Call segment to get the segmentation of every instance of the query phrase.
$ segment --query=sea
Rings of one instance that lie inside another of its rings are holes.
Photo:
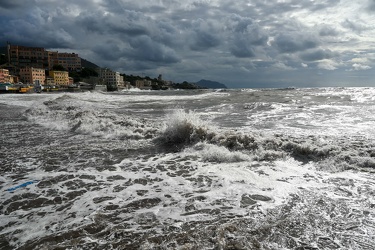
[[[375,249],[375,88],[338,88],[327,88],[180,90],[152,91],[131,90],[111,92],[0,94],[0,249],[219,249],[295,249]]]

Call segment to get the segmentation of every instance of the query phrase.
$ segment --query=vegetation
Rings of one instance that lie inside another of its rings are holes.
[[[83,68],[80,73],[80,76],[83,78],[87,78],[91,76],[96,77],[98,77],[99,74],[98,73],[95,69],[91,68]]]
[[[78,72],[76,71],[69,72],[69,76],[74,78],[74,82],[78,82],[81,81],[86,78],[94,77],[98,77],[99,74],[98,73],[94,68],[83,68],[82,70]]]
[[[0,65],[4,64],[8,62],[7,58],[5,54],[0,54]]]
[[[186,81],[182,82],[184,83],[174,83],[172,86],[177,89],[201,89],[203,88],[199,86],[194,83],[189,83]]]
[[[61,65],[53,65],[52,70],[59,71],[68,71]]]

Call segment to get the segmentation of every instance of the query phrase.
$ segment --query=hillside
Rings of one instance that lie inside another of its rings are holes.
[[[99,68],[99,66],[85,59],[81,58],[81,66],[84,68]]]
[[[217,82],[203,79],[199,81],[196,84],[204,88],[215,89],[226,89],[227,87],[226,85],[218,82]]]

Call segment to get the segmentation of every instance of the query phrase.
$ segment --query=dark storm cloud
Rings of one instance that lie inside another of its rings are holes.
[[[25,6],[25,3],[27,6],[27,2],[26,4],[25,1],[21,0],[2,0],[0,3],[0,9],[10,9],[20,8]],[[35,2],[33,1],[29,1],[29,5],[33,4]]]
[[[233,46],[230,51],[235,56],[241,58],[246,58],[255,57],[256,55],[254,48],[244,40],[236,40],[233,45]]]
[[[85,30],[90,33],[94,33],[106,37],[111,38],[110,42],[105,41],[101,44],[98,40],[93,48],[93,52],[97,54],[97,56],[106,60],[116,60],[125,57],[130,61],[141,61],[143,60],[161,64],[161,65],[179,62],[180,60],[174,49],[170,46],[178,42],[177,31],[172,25],[163,21],[155,21],[139,12],[126,10],[122,10],[122,16],[114,15],[103,12],[92,13],[88,12],[82,13],[77,18],[77,22]]]
[[[237,15],[232,15],[228,21],[226,27],[229,32],[230,37],[229,40],[231,43],[230,50],[233,55],[240,58],[255,57],[256,55],[255,51],[257,46],[263,46],[267,43],[268,38],[267,34],[263,31],[259,25],[250,18]]]
[[[162,63],[175,63],[180,61],[174,50],[171,49],[161,44],[154,42],[150,37],[146,36],[142,36],[131,39],[129,43],[132,49],[126,54],[131,57],[138,60],[143,60]]]
[[[280,53],[292,53],[309,49],[317,47],[319,43],[316,39],[310,36],[305,36],[304,34],[298,33],[287,33],[289,34],[284,34],[278,35],[275,39],[274,43]]]
[[[92,48],[92,51],[98,55],[99,55],[102,60],[113,61],[117,61],[124,53],[117,43],[116,41],[105,41],[105,43],[96,45]]]
[[[29,15],[24,17],[24,19],[14,19],[8,22],[3,27],[2,33],[0,33],[0,40],[5,41],[10,41],[16,44],[25,44],[29,46],[44,47],[49,48],[53,47],[66,48],[70,48],[73,44],[74,39],[69,33],[69,31],[60,26],[58,27],[53,27],[49,24],[45,24],[43,18],[40,16],[33,16]],[[0,19],[0,23],[3,23],[4,21]]]
[[[300,58],[305,61],[318,61],[320,60],[333,58],[333,57],[338,55],[330,50],[316,49],[314,50],[305,52],[301,54]]]
[[[80,25],[84,29],[90,32],[108,35],[112,35],[116,36],[120,34],[121,35],[134,36],[148,34],[149,32],[147,25],[150,22],[142,19],[142,14],[131,11],[127,11],[123,12],[121,16],[117,16],[109,15],[105,13],[100,11],[94,12],[89,12],[87,11],[80,14],[76,19],[77,24]]]
[[[367,9],[371,12],[375,12],[375,1],[373,0],[368,0],[367,7]]]
[[[43,47],[61,51],[67,50],[77,52],[81,57],[112,69],[134,74],[146,71],[148,75],[167,74],[172,78],[190,80],[204,74],[207,79],[213,76],[245,82],[249,79],[258,78],[259,83],[264,81],[263,77],[278,79],[278,74],[285,71],[287,76],[294,68],[309,74],[315,71],[351,69],[355,65],[363,70],[375,69],[374,63],[371,59],[375,26],[372,21],[375,5],[374,0],[366,0],[361,4],[346,0],[337,1],[321,0],[257,0],[241,1],[219,0],[160,0],[156,1],[104,0],[32,0],[28,1],[14,0],[2,0],[0,6],[0,41],[9,41],[14,44]]]
[[[191,41],[190,47],[192,50],[201,51],[209,49],[217,46],[221,43],[221,39],[218,35],[220,31],[216,26],[208,21],[201,19],[197,19],[199,20],[194,21],[192,25],[192,29],[193,29],[189,38]]]

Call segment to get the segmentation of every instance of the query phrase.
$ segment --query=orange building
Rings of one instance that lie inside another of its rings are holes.
[[[45,81],[45,70],[40,68],[27,67],[25,68],[21,68],[20,71],[20,76],[21,82],[28,84],[33,84],[37,81],[39,81],[40,84],[44,85]]]
[[[53,78],[56,85],[68,86],[70,84],[69,77],[69,73],[66,71],[49,71],[49,76]]]
[[[8,44],[8,57],[10,61],[10,64],[18,68],[29,67],[31,67],[43,69],[48,69],[48,53],[44,48],[36,47],[28,47]]]
[[[0,83],[5,83],[10,82],[10,78],[11,78],[9,74],[9,70],[5,69],[0,69]]]
[[[52,70],[54,65],[61,65],[67,70],[71,71],[75,71],[81,69],[81,59],[78,54],[72,53],[61,53],[52,51],[48,51],[43,48],[37,47],[30,47],[14,45],[8,44],[8,59],[10,64],[17,68],[30,67],[39,68],[47,70]]]

